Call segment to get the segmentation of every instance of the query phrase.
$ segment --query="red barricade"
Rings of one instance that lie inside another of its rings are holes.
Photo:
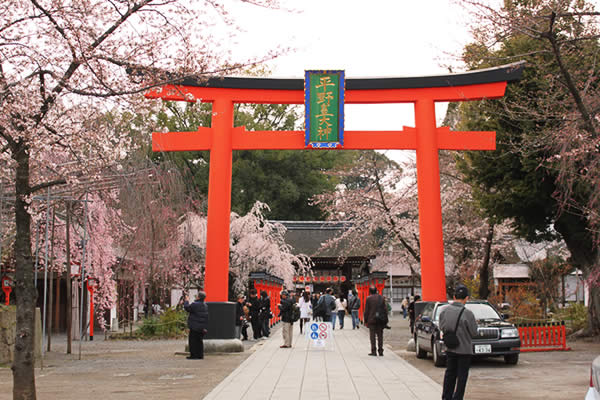
[[[539,323],[529,323],[517,325],[521,341],[521,352],[561,351],[565,351],[570,350],[566,343],[566,330],[564,321],[559,322]]]

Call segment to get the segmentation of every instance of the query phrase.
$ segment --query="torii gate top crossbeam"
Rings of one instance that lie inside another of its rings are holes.
[[[494,98],[503,96],[506,83],[520,80],[525,62],[519,62],[503,66],[456,74],[418,77],[374,78],[346,78],[345,102],[358,104],[414,102],[418,98],[427,98],[437,102],[478,100],[484,98]],[[231,77],[201,80],[185,79],[177,85],[167,85],[147,93],[145,97],[176,101],[195,101],[199,99],[210,102],[224,95],[235,103],[304,104],[304,80],[298,79]]]

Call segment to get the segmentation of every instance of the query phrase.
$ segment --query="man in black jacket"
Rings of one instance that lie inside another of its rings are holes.
[[[377,349],[379,356],[383,356],[383,330],[387,322],[387,312],[383,296],[378,293],[376,287],[372,286],[369,289],[370,296],[365,300],[364,321],[369,330],[370,336],[371,349],[370,356],[377,356]]]
[[[270,332],[271,307],[270,299],[267,292],[263,290],[261,291],[260,306],[260,315],[259,315],[261,322],[261,330],[262,336],[266,338],[269,336]]]
[[[293,313],[294,301],[289,298],[289,294],[287,290],[283,290],[281,293],[281,301],[279,305],[280,315],[281,319],[283,323],[282,330],[283,339],[284,343],[279,347],[284,348],[292,348],[293,321]]]
[[[250,296],[246,305],[249,307],[249,311],[250,321],[252,327],[253,333],[253,337],[256,341],[262,336],[262,332],[260,316],[260,312],[261,304],[260,300],[257,295],[257,289],[250,289]]]
[[[205,292],[199,291],[194,302],[190,304],[188,295],[185,296],[184,309],[189,313],[188,320],[188,326],[190,330],[189,335],[189,347],[190,355],[187,359],[203,359],[204,353],[203,340],[208,328],[208,308],[204,301],[206,297]]]

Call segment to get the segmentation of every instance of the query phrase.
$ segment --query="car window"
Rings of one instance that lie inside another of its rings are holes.
[[[423,316],[431,317],[432,316],[433,308],[433,304],[429,303],[431,304],[427,304],[423,310],[422,315]]]
[[[500,319],[500,317],[493,307],[488,304],[482,303],[467,303],[466,307],[473,312],[476,320],[493,319]],[[438,320],[441,313],[445,308],[449,306],[447,303],[438,307],[435,312],[434,320]]]
[[[493,319],[501,319],[500,317],[493,307],[488,304],[482,303],[466,303],[466,307],[473,312],[476,320]]]
[[[440,315],[443,310],[447,307],[448,307],[448,304],[446,304],[438,306],[435,312],[434,320],[439,320]]]

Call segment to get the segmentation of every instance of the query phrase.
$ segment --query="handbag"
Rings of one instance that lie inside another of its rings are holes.
[[[452,349],[458,347],[459,343],[458,336],[457,338],[456,332],[458,328],[459,322],[465,307],[463,307],[460,312],[458,316],[454,331],[451,331],[443,332],[443,341],[447,348]]]
[[[378,305],[376,310],[375,317],[376,324],[382,325],[386,325],[388,323],[388,319],[387,310],[385,310],[384,301],[383,296],[381,301]]]

